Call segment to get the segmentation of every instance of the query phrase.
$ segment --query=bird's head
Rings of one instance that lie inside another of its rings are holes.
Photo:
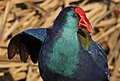
[[[82,8],[78,7],[77,7],[69,6],[71,7],[67,7],[62,10],[58,16],[55,21],[55,24],[53,25],[57,25],[57,27],[61,26],[62,25],[66,25],[66,27],[70,27],[72,28],[75,27],[73,28],[77,27],[79,29],[80,29],[84,30],[88,32],[92,32],[92,27],[89,21],[86,16],[85,12]]]

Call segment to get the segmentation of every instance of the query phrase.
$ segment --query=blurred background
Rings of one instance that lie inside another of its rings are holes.
[[[120,81],[120,0],[0,0],[0,81],[42,81],[41,77],[39,75],[37,64],[33,64],[30,60],[30,59],[25,63],[21,62],[18,55],[12,60],[8,60],[7,55],[7,50],[8,44],[11,38],[20,32],[24,30],[29,28],[52,27],[54,20],[58,14],[63,8],[71,5],[74,6],[79,6],[83,8],[86,12],[87,16],[91,23],[94,29],[92,33],[91,34],[93,39],[96,41],[103,47],[106,54],[108,58],[108,62],[109,68],[111,75],[111,81]]]

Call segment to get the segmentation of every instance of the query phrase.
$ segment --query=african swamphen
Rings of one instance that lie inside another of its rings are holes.
[[[34,63],[38,61],[40,72],[41,75],[44,81],[109,81],[109,74],[107,62],[107,59],[102,48],[94,41],[92,39],[90,35],[88,34],[92,31],[92,27],[89,21],[86,17],[84,10],[79,7],[75,7],[71,6],[63,9],[60,13],[55,20],[53,27],[53,29],[41,28],[39,28],[29,29],[22,32],[13,37],[10,42],[8,48],[8,58],[11,59],[15,56],[16,53],[19,53],[20,57],[22,61],[26,62],[29,54],[31,58]]]

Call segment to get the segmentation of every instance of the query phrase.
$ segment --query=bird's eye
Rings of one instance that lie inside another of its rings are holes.
[[[74,15],[73,13],[73,17],[77,18],[78,16],[79,15],[75,13]]]

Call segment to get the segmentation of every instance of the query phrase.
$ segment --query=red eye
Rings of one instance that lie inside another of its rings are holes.
[[[79,15],[75,13],[74,15],[73,13],[73,17],[77,18],[78,16]]]

